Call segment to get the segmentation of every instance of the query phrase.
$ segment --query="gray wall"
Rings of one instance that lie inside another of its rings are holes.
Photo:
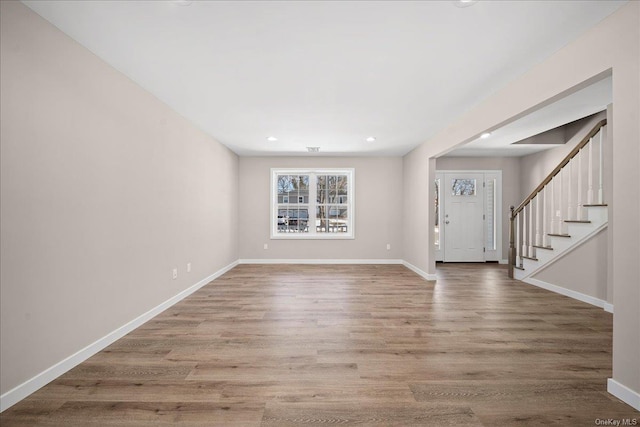
[[[238,157],[192,125],[142,89],[21,4],[2,1],[1,6],[0,65],[1,236],[0,281],[1,303],[0,380],[2,394],[111,332],[237,259]],[[172,280],[171,269],[179,268],[178,280]],[[186,262],[192,262],[193,272],[186,274]]]
[[[630,2],[519,78],[514,80],[407,155],[403,159],[405,183],[418,182],[413,189],[427,194],[435,172],[431,158],[438,156],[454,147],[478,138],[481,133],[495,129],[561,97],[573,92],[611,73],[613,77],[613,94],[614,106],[612,118],[613,149],[612,196],[613,213],[610,219],[614,224],[611,234],[613,244],[612,269],[614,284],[613,379],[640,394],[640,315],[640,263],[640,223],[637,216],[640,211],[640,187],[623,184],[630,182],[640,182],[640,129],[637,124],[640,112],[640,2]],[[433,237],[431,227],[433,215],[429,198],[405,198],[404,243],[405,257],[418,267],[430,273],[435,272],[435,262],[429,247]],[[614,226],[623,223],[625,228]]]
[[[239,187],[240,195],[238,210],[241,214],[238,234],[240,259],[402,259],[402,158],[395,157],[240,157]],[[355,198],[356,202],[355,217],[355,239],[335,240],[270,240],[270,168],[297,168],[343,167],[355,168]],[[264,243],[268,244],[269,249],[263,250]],[[386,249],[387,243],[391,244],[391,250]]]
[[[436,160],[436,170],[502,170],[502,206],[500,211],[502,214],[502,259],[508,259],[509,237],[509,226],[510,206],[517,206],[522,200],[520,189],[520,173],[519,169],[520,159],[515,157],[494,158],[472,157],[474,158],[460,157],[441,157]]]

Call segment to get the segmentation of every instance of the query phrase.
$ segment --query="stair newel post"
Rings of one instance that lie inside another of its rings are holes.
[[[513,279],[514,275],[514,268],[516,257],[516,238],[515,223],[514,225],[516,219],[514,215],[514,206],[510,206],[509,227],[509,248],[508,261],[508,277]]]
[[[594,193],[593,186],[593,137],[589,139],[588,148],[588,185],[587,200],[587,204],[593,204]]]
[[[516,216],[516,221],[515,219],[516,225],[516,244],[514,264],[515,264],[522,255],[521,249],[522,247],[522,237],[521,224],[520,226],[522,219],[522,212],[519,212]]]
[[[534,221],[533,198],[529,204],[529,214],[528,218],[529,224],[529,232],[528,247],[528,251],[527,256],[534,257],[534,247],[533,249],[534,242]]]
[[[582,199],[582,164],[583,150],[581,149],[577,154],[578,161],[577,172],[577,206],[576,219],[580,221],[582,218],[582,204],[583,206]]]
[[[601,127],[599,131],[599,181],[598,200],[598,204],[603,204],[603,131],[604,127]]]
[[[547,247],[547,236],[548,232],[547,225],[547,195],[548,185],[543,188],[542,192],[543,196],[542,198],[543,202],[542,211],[542,235],[541,244],[543,247]],[[552,185],[553,180],[549,183]]]

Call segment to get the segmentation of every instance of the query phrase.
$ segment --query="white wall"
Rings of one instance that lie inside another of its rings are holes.
[[[613,160],[614,167],[612,199],[614,228],[610,230],[613,244],[612,269],[614,283],[613,298],[615,308],[613,339],[613,385],[622,391],[625,387],[640,395],[640,307],[640,223],[637,216],[640,211],[640,187],[624,184],[640,182],[640,96],[640,2],[630,2],[613,14],[519,78],[511,82],[439,133],[404,157],[404,181],[413,183],[412,189],[427,194],[434,175],[434,166],[429,159],[440,155],[451,148],[473,140],[486,131],[491,131],[561,97],[573,92],[609,73],[613,73],[613,112],[612,116]],[[435,270],[435,263],[428,247],[433,238],[429,234],[433,214],[429,198],[405,198],[405,224],[404,233],[405,251],[417,267],[430,272]]]
[[[393,259],[398,260],[402,258],[402,158],[396,157],[240,157],[239,206],[239,259]],[[355,239],[337,240],[294,240],[270,239],[270,188],[271,168],[308,168],[315,168],[355,168]],[[268,244],[269,250],[263,250],[264,243]],[[391,244],[391,250],[386,249],[387,242]]]
[[[196,128],[179,115],[18,2],[1,2],[0,68],[1,234],[1,318],[0,365],[2,394],[15,387],[236,260],[237,252],[238,157]],[[179,270],[178,280],[172,280],[171,271],[176,266]],[[193,272],[186,274],[186,262],[192,262]]]
[[[493,158],[477,157],[441,157],[436,160],[436,170],[502,170],[502,205],[500,209],[502,216],[502,259],[508,259],[509,239],[509,228],[510,206],[517,206],[523,201],[520,192],[520,171],[519,169],[520,159],[516,157]]]

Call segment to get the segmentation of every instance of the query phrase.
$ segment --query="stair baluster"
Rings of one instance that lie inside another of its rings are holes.
[[[588,146],[588,185],[587,200],[587,204],[593,204],[594,195],[593,184],[593,138],[590,138]]]
[[[534,257],[534,247],[533,249],[535,233],[534,232],[534,217],[533,204],[534,198],[529,204],[529,217],[528,215],[529,229],[528,250],[527,257]]]
[[[528,246],[527,229],[528,231],[527,222],[527,218],[526,205],[525,207],[522,211],[522,242],[521,257],[524,256],[528,256]]]
[[[573,195],[572,186],[573,164],[572,159],[570,159],[566,168],[568,177],[567,178],[568,183],[567,184],[567,213],[566,220],[573,220]]]
[[[564,213],[563,200],[564,202],[563,195],[564,191],[563,186],[564,180],[563,178],[565,174],[565,169],[561,169],[558,174],[559,178],[559,200],[557,212],[556,212],[558,228],[557,231],[558,235],[563,233],[563,228],[564,223],[563,219]]]
[[[551,218],[550,233],[556,233],[557,225],[556,209],[555,208],[556,204],[555,203],[555,192],[556,182],[557,180],[555,175],[549,184],[551,188],[551,207],[550,212]]]
[[[542,238],[541,243],[543,247],[547,247],[547,233],[548,235],[547,222],[547,194],[548,186],[545,186],[542,191],[543,195],[542,219]]]
[[[538,246],[542,245],[542,235],[541,237],[542,229],[542,221],[541,208],[544,206],[541,206],[541,196],[542,192],[539,192],[535,198],[536,202],[536,234],[535,245]]]
[[[578,221],[582,220],[582,204],[583,206],[582,199],[582,159],[584,150],[580,150],[577,155],[578,161],[577,170],[578,168],[577,175],[577,199],[576,218]]]

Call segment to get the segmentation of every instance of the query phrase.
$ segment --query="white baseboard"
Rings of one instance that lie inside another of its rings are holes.
[[[640,411],[640,393],[637,392],[629,388],[618,382],[612,378],[608,378],[607,385],[607,391],[627,404],[631,406],[635,409]]]
[[[600,308],[605,308],[606,301],[572,290],[548,283],[538,279],[529,277],[522,279],[523,282],[551,291],[575,299],[579,300],[586,303],[596,306]]]
[[[0,413],[31,394],[92,356],[162,312],[236,266],[239,262],[235,261],[169,299],[89,345],[30,379],[8,391],[0,396]]]
[[[614,305],[610,303],[606,302],[604,304],[604,310],[610,313],[614,313]]]
[[[422,270],[406,261],[403,260],[402,263],[403,265],[416,273],[425,279],[429,281],[435,281],[437,277],[436,276],[435,274],[430,274]]]
[[[401,264],[404,262],[399,259],[238,259],[239,264]]]

